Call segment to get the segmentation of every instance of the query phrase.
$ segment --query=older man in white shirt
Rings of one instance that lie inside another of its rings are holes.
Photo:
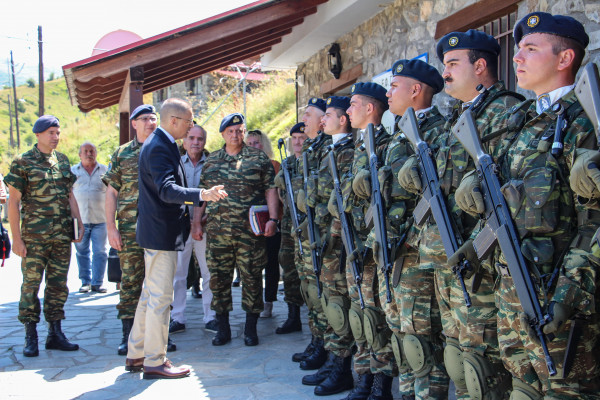
[[[106,187],[100,178],[107,170],[106,166],[96,161],[97,153],[95,145],[89,142],[84,142],[80,147],[79,155],[81,162],[70,168],[77,179],[72,190],[78,203],[82,220],[85,230],[81,242],[75,243],[77,260],[79,269],[79,277],[82,283],[79,292],[84,293],[91,291],[101,293],[106,293],[103,283],[107,264],[107,235],[105,211],[105,205]],[[92,249],[92,255],[90,259],[90,241]]]

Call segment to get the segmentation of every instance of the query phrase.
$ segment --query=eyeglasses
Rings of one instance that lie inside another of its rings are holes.
[[[172,117],[185,121],[187,121],[189,125],[193,125],[194,123],[193,119],[187,119],[180,117],[171,115],[171,117]]]
[[[153,123],[157,121],[157,117],[153,116],[149,117],[141,117],[134,119],[137,121],[141,121],[144,123],[152,122]]]

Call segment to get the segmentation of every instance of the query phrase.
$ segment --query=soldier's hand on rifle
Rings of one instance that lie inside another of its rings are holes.
[[[285,190],[285,182],[283,172],[283,168],[281,168],[279,172],[277,174],[274,179],[274,185],[278,188],[282,190]]]
[[[306,200],[306,195],[304,190],[300,189],[296,197],[297,208],[303,213],[307,213]]]
[[[576,157],[571,170],[570,179],[570,185],[572,190],[581,197],[588,199],[600,198],[600,152],[588,149],[576,149]]]
[[[306,218],[301,224],[300,222],[298,229],[301,232],[298,232],[292,229],[290,233],[290,235],[295,239],[293,240],[297,240],[298,236],[298,233],[300,233],[301,237],[304,239],[308,238],[308,222]]]
[[[568,305],[562,303],[551,301],[549,307],[548,312],[554,318],[550,322],[543,326],[542,331],[547,335],[556,333],[575,312],[574,308]]]
[[[412,155],[414,156],[409,157],[400,170],[397,178],[400,185],[407,191],[411,193],[418,194],[420,193],[422,189],[421,180],[419,176],[418,169],[418,162],[416,156]]]
[[[352,183],[352,188],[354,193],[358,196],[364,199],[369,198],[371,194],[370,171],[363,169],[358,172],[355,176]]]
[[[327,209],[332,216],[338,219],[339,219],[339,215],[337,203],[336,196],[334,191],[332,191],[330,198],[327,205]]]
[[[521,327],[523,331],[527,332],[527,335],[531,341],[539,345],[540,341],[538,336],[535,330],[531,325],[529,322],[529,318],[527,316],[524,312],[520,312],[519,315],[519,320]]]
[[[464,260],[466,260],[469,262],[470,268],[465,270],[463,276],[465,280],[471,278],[479,269],[480,263],[473,245],[473,240],[469,239],[452,255],[448,259],[448,266],[452,267],[457,265]]]
[[[464,211],[471,215],[477,216],[485,211],[485,206],[480,186],[479,178],[476,171],[472,171],[464,176],[455,194],[455,200],[457,205]]]

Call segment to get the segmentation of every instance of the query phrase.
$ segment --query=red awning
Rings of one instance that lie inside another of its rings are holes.
[[[318,5],[328,0],[261,0],[250,4],[162,34],[127,45],[62,67],[72,104],[84,112],[107,107],[119,103],[124,92],[132,81],[140,80],[144,94],[181,82],[224,67],[233,63],[268,52],[272,46],[280,42],[282,37],[290,33],[293,27],[302,23],[306,16],[316,13]],[[131,68],[136,68],[137,74],[129,74]]]

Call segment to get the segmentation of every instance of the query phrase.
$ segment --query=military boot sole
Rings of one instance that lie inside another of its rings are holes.
[[[276,328],[275,333],[278,334],[286,334],[295,332],[302,331],[302,325],[300,324],[296,324],[292,325],[292,324],[286,326],[285,322],[281,327]]]
[[[329,387],[327,386],[323,386],[322,383],[326,383],[327,379],[314,389],[314,394],[317,396],[327,396],[340,393],[352,389],[354,385],[352,377],[350,375],[350,379],[344,378],[344,381],[341,382],[334,386]]]
[[[77,344],[63,345],[58,344],[54,343],[46,343],[44,347],[48,350],[73,351],[75,351],[79,350],[79,346]]]

